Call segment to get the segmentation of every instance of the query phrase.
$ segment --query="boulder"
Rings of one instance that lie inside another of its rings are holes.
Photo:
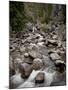
[[[51,60],[56,60],[60,59],[60,56],[56,53],[51,53],[50,56]]]
[[[66,67],[65,62],[60,60],[56,60],[55,62],[56,70],[57,70],[62,73],[63,72],[64,72]]]
[[[38,70],[42,68],[43,66],[43,61],[41,59],[37,58],[33,60],[32,68],[35,70]]]
[[[45,79],[45,74],[41,72],[39,72],[36,77],[35,79],[35,83],[40,83],[38,84],[43,83],[44,83]]]
[[[40,53],[34,50],[30,51],[29,52],[29,56],[33,58],[41,58],[42,57]]]
[[[21,77],[24,78],[28,78],[32,70],[31,67],[31,65],[27,63],[23,63],[19,65],[19,70],[21,74]]]

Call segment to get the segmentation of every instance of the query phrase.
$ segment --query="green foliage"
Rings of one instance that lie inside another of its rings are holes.
[[[45,32],[47,32],[48,28],[47,24],[45,23],[43,24],[41,24],[41,30]]]
[[[50,18],[52,9],[52,5],[50,4],[45,4],[41,3],[43,4],[39,3],[24,3],[24,6],[26,14],[27,20],[32,22],[35,23],[37,22],[37,20],[41,22],[42,23],[48,22]]]
[[[10,5],[9,11],[10,9],[9,13],[10,11],[10,26],[12,27],[12,31],[18,31],[22,30],[25,24],[23,23],[25,23],[25,19],[24,8],[24,4],[20,2],[18,2],[10,1],[9,5]]]
[[[65,24],[66,22],[66,5],[64,5],[62,6],[62,10],[63,20]]]
[[[52,4],[47,4],[41,3],[43,4],[39,3],[35,3],[25,2],[20,2],[10,1],[9,6],[10,4],[10,9],[9,7],[10,11],[9,9],[10,15],[10,27],[13,29],[11,30],[16,32],[19,31],[24,30],[25,24],[26,22],[30,22],[34,24],[38,23],[37,22],[41,24],[43,24],[42,29],[44,31],[48,30],[47,29],[46,23],[47,25],[51,19],[52,20],[54,17],[52,17],[52,13],[54,13],[54,9],[53,11],[54,8]],[[66,6],[65,5],[55,5],[55,9],[57,9],[57,6],[59,9],[59,6],[61,6],[61,10],[59,14],[60,14],[60,17],[57,18],[60,20],[66,22]],[[55,11],[58,13],[58,11],[56,10]]]

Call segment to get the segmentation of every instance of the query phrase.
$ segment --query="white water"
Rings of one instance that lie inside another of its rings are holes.
[[[36,76],[40,71],[44,73],[45,73],[45,83],[44,81],[43,86],[50,86],[50,85],[53,80],[53,75],[54,77],[55,73],[49,73],[45,71],[41,71],[42,70],[37,71],[33,70],[31,74],[27,80],[19,86],[17,88],[19,89],[20,88],[33,87],[37,87],[41,85],[39,84],[35,84],[35,78]]]
[[[10,78],[12,85],[13,88],[15,88],[21,84],[24,83],[24,79],[22,79],[20,74],[16,74]]]

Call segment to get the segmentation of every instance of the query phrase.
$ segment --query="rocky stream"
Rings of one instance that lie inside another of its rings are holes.
[[[48,31],[46,32],[40,30],[39,26],[34,27],[30,24],[28,22],[27,26],[27,30],[26,31],[22,31],[16,34],[16,36],[12,38],[10,36],[10,50],[9,48],[10,54],[9,59],[9,63],[10,77],[9,75],[10,81],[10,88],[15,88],[20,89],[18,88],[35,87],[42,87],[55,86],[66,85],[66,40],[65,35],[60,29],[60,27],[65,26],[64,24],[59,24],[59,22],[56,26],[55,23],[48,26]]]

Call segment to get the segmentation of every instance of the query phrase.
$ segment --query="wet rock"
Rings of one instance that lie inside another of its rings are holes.
[[[21,77],[24,78],[28,78],[32,70],[31,67],[31,65],[26,63],[23,63],[19,65],[19,70],[21,74]]]
[[[30,55],[28,53],[24,53],[24,55],[26,58]]]
[[[35,70],[37,70],[41,69],[43,65],[43,61],[41,59],[37,58],[33,60],[32,68]]]
[[[61,72],[61,73],[65,71],[66,66],[64,62],[65,61],[57,60],[55,62],[56,69],[60,72]]]
[[[60,59],[60,56],[56,53],[52,53],[51,52],[50,57],[52,60],[56,60]]]
[[[36,51],[33,50],[29,52],[30,57],[35,58],[41,58],[42,57],[41,54]]]
[[[43,83],[44,83],[45,78],[44,75],[45,77],[44,73],[40,72],[39,72],[36,77],[35,79],[35,83],[40,83],[38,84]]]

